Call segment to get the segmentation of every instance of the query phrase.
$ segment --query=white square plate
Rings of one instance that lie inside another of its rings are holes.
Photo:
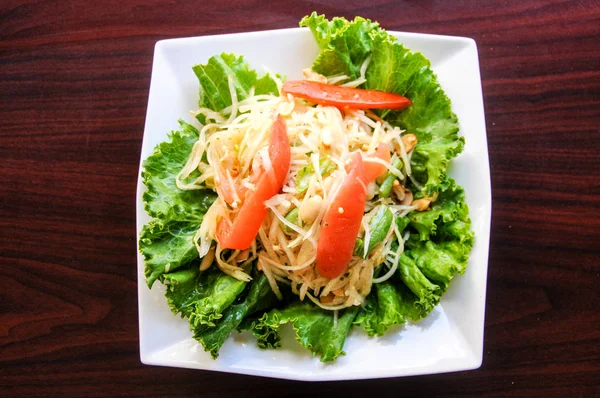
[[[460,120],[460,132],[467,139],[464,151],[453,163],[450,173],[465,189],[476,239],[466,273],[455,279],[439,305],[430,316],[420,322],[392,329],[383,338],[370,338],[358,328],[353,329],[345,344],[345,355],[332,364],[323,364],[295,341],[291,328],[283,329],[282,347],[276,350],[260,350],[251,335],[234,333],[221,349],[219,358],[215,361],[193,340],[186,321],[170,313],[160,282],[149,291],[144,280],[144,264],[142,256],[138,254],[138,278],[140,349],[141,361],[146,364],[201,369],[309,381],[359,379],[427,374],[474,369],[481,365],[483,350],[483,335],[491,208],[491,189],[482,92],[476,43],[468,38],[390,32],[413,51],[419,51],[429,58],[443,88],[452,101],[454,110]],[[268,67],[271,71],[286,75],[288,79],[301,78],[301,69],[310,66],[318,53],[318,49],[309,29],[292,29],[166,40],[156,43],[141,158],[146,159],[158,143],[165,140],[169,131],[178,128],[178,118],[190,119],[189,111],[197,108],[199,83],[192,70],[193,65],[206,62],[210,56],[223,52],[232,52],[244,56],[251,66],[258,70]],[[137,189],[137,233],[149,219],[143,208],[142,195],[145,189],[140,178]]]

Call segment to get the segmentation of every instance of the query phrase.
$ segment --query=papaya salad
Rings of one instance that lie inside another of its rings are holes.
[[[188,319],[193,336],[214,358],[233,331],[251,331],[261,348],[277,348],[280,344],[279,328],[291,322],[299,342],[324,361],[332,361],[342,354],[346,336],[355,325],[371,336],[382,336],[390,327],[423,318],[431,312],[455,275],[464,272],[474,240],[463,190],[447,175],[448,161],[462,151],[464,140],[458,134],[458,121],[427,60],[421,53],[412,53],[376,23],[359,17],[352,21],[336,17],[330,21],[314,12],[299,23],[311,29],[321,52],[312,65],[303,70],[304,80],[289,80],[271,72],[260,76],[240,56],[223,53],[193,67],[200,84],[199,108],[192,112],[194,123],[184,123],[143,162],[144,206],[152,219],[141,231],[139,246],[145,261],[145,275],[149,288],[158,280],[165,286],[167,302],[174,313]]]

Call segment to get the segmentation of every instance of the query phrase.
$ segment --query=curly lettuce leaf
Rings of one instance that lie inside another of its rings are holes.
[[[413,105],[402,111],[384,111],[380,114],[387,121],[417,135],[419,142],[414,151],[411,161],[414,176],[424,185],[424,194],[429,195],[440,190],[447,170],[449,160],[461,152],[464,145],[464,139],[458,136],[458,121],[456,115],[452,112],[449,98],[445,95],[430,66],[430,62],[421,53],[413,53],[397,42],[396,38],[381,29],[378,24],[359,17],[350,22],[342,18],[335,18],[330,21],[314,13],[302,20],[299,24],[310,28],[320,48],[320,52],[312,67],[317,72],[327,76],[345,74],[354,80],[358,77],[360,68],[370,54],[371,59],[366,72],[366,82],[360,87],[404,95],[413,101]]]
[[[469,255],[474,243],[474,239],[472,231],[463,189],[457,185],[452,179],[447,178],[442,186],[444,190],[440,193],[436,202],[432,205],[430,210],[423,212],[414,212],[408,215],[409,227],[417,231],[406,244],[406,251],[402,254],[399,269],[400,276],[405,285],[418,297],[417,307],[421,309],[421,316],[428,314],[439,301],[441,295],[448,287],[450,282],[457,273],[461,273],[465,271]]]
[[[407,253],[415,263],[421,272],[431,281],[439,286],[445,292],[450,282],[457,273],[463,273],[466,268],[470,247],[462,244],[456,241],[445,241],[438,244],[428,240],[418,247],[410,250]]]
[[[165,295],[172,312],[188,318],[192,331],[205,330],[215,326],[215,322],[222,318],[225,311],[243,292],[247,282],[237,280],[215,268],[200,272],[196,264],[189,267],[190,268],[162,275],[163,282],[167,287]]]
[[[409,289],[404,284],[400,282],[396,282],[394,285],[397,294],[400,307],[400,312],[408,319],[413,321],[417,321],[423,317],[423,314],[420,307],[417,305],[419,298]]]
[[[229,85],[229,76],[231,76],[233,84],[235,88],[238,100],[243,100],[249,96],[252,88],[254,88],[254,94],[271,94],[278,95],[278,87],[276,81],[271,75],[267,74],[260,76],[255,70],[251,69],[243,57],[232,54],[222,53],[222,54],[211,57],[206,64],[200,64],[193,67],[193,70],[200,82],[199,99],[199,106],[202,108],[207,108],[215,111],[219,111],[231,105],[232,101]]]
[[[336,17],[329,21],[322,15],[318,15],[314,12],[309,16],[305,16],[298,25],[310,28],[321,50],[313,65],[314,70],[327,76],[340,75],[347,75],[352,81],[360,76],[360,68],[362,64],[372,51],[372,41],[370,37],[370,32],[378,28],[378,24],[357,16],[354,21],[350,23],[345,19]]]
[[[200,221],[216,197],[215,193],[210,190],[181,190],[176,186],[175,178],[185,163],[190,152],[198,137],[198,130],[193,126],[180,120],[180,129],[171,132],[167,141],[161,143],[156,146],[153,154],[143,162],[142,178],[146,188],[143,198],[146,210],[150,216],[169,221],[177,220],[182,221],[193,220],[197,222]]]
[[[382,336],[391,326],[404,324],[407,320],[400,301],[402,297],[398,293],[394,285],[388,281],[374,285],[376,295],[370,294],[365,305],[360,310],[354,322],[355,325],[361,325],[370,336]]]
[[[162,275],[163,282],[166,286],[166,290],[165,295],[170,308],[175,315],[180,314],[182,318],[187,317],[194,309],[194,303],[206,296],[204,287],[206,286],[206,278],[203,284],[199,284],[198,276],[200,272],[198,267],[194,266],[188,268],[169,273]]]
[[[217,358],[220,349],[226,340],[235,329],[237,329],[245,318],[257,312],[272,307],[277,300],[264,274],[260,273],[251,283],[247,294],[243,300],[239,303],[231,305],[225,312],[223,317],[213,327],[207,328],[200,327],[192,328],[194,332],[194,338],[200,342],[206,351],[210,353],[213,358]]]
[[[334,322],[333,312],[324,310],[311,303],[305,302],[295,302],[282,309],[275,309],[266,313],[257,321],[253,325],[253,334],[258,340],[259,348],[276,348],[281,345],[279,330],[281,326],[287,323],[292,323],[296,336],[297,341],[303,346],[311,351],[313,355],[319,355],[322,362],[331,362],[341,355],[345,355],[343,347],[346,338],[351,328],[358,311],[357,307],[348,308],[340,312],[337,322]]]
[[[398,272],[403,283],[419,298],[415,305],[419,309],[420,318],[428,315],[439,302],[442,294],[442,289],[436,284],[431,282],[423,273],[416,264],[414,260],[408,256],[408,252],[404,252],[401,256],[398,269]]]
[[[164,274],[184,267],[199,256],[193,242],[193,236],[200,226],[203,216],[217,196],[211,190],[195,190],[183,191],[176,187],[175,178],[184,164],[198,136],[196,128],[180,120],[180,129],[172,132],[168,140],[157,145],[153,154],[144,161],[143,166],[142,179],[147,188],[142,198],[149,216],[156,217],[143,227],[140,235],[139,248],[145,260],[145,277],[149,287]]]
[[[276,299],[264,274],[258,275],[246,290],[247,282],[238,281],[216,269],[200,272],[195,265],[189,268],[164,275],[163,282],[167,285],[166,296],[172,312],[188,319],[194,336],[215,359],[218,355],[218,351],[233,330],[237,328],[244,318],[258,311],[272,307]]]
[[[207,327],[214,327],[217,320],[221,318],[224,310],[230,306],[243,291],[247,283],[225,274],[218,269],[211,277],[212,280],[208,283],[204,297],[194,303],[194,309],[188,316],[191,328],[197,329],[204,325]]]
[[[446,290],[452,278],[457,274],[465,271],[469,255],[474,243],[474,236],[471,230],[471,221],[468,215],[468,207],[464,200],[464,191],[452,179],[448,179],[445,184],[445,190],[441,192],[437,200],[427,212],[409,214],[411,228],[415,228],[419,233],[420,241],[408,244],[409,249],[406,253],[415,263],[420,270],[432,281],[440,286],[442,290]]]
[[[366,73],[367,82],[365,88],[401,94],[411,99],[413,105],[402,111],[395,111],[385,114],[385,119],[392,124],[397,125],[418,137],[418,142],[411,159],[411,166],[415,177],[421,181],[425,188],[425,193],[429,195],[440,190],[445,177],[449,161],[461,152],[464,146],[464,138],[458,136],[459,127],[456,115],[452,112],[450,99],[446,96],[430,66],[430,61],[420,53],[413,53],[397,42],[395,38],[381,30],[373,33],[373,53],[370,65]]]
[[[429,210],[422,212],[413,212],[407,217],[411,226],[418,231],[420,241],[426,241],[439,234],[438,228],[443,226],[443,230],[439,233],[445,234],[447,239],[459,238],[463,240],[473,236],[470,230],[470,221],[468,217],[468,206],[464,203],[465,199],[464,190],[456,184],[454,180],[447,178],[442,186],[442,190],[437,199],[431,206]]]
[[[454,219],[439,224],[436,234],[436,241],[440,242],[452,240],[458,242],[467,246],[470,250],[473,246],[475,238],[474,239],[474,234],[471,229],[471,221],[469,217],[469,209],[467,204],[463,202],[458,202],[456,206],[456,211]]]
[[[383,336],[391,326],[404,324],[408,320],[417,321],[428,314],[419,303],[419,298],[396,277],[394,277],[388,281],[375,285],[374,289],[377,294],[370,294],[365,303],[361,308],[354,322],[355,325],[361,326],[367,332],[369,336]]]
[[[167,285],[166,296],[172,312],[188,319],[194,336],[215,359],[218,355],[218,351],[233,330],[248,316],[258,311],[272,307],[276,299],[265,276],[261,274],[256,276],[247,289],[248,282],[238,281],[215,268],[200,273],[197,266],[193,266],[188,269],[166,274],[163,281]]]
[[[154,282],[164,274],[184,267],[188,265],[194,260],[198,258],[198,252],[193,242],[193,238],[201,222],[171,221],[165,221],[154,219],[143,227],[140,234],[139,249],[145,260],[145,276],[148,287],[151,288]]]

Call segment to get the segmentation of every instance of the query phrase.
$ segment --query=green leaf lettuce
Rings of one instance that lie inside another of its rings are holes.
[[[414,53],[407,49],[378,25],[366,19],[358,17],[349,22],[343,18],[334,18],[330,21],[314,13],[302,19],[299,26],[305,26],[310,28],[321,51],[311,67],[317,72],[327,76],[344,74],[355,80],[359,75],[360,68],[367,57],[372,56],[366,72],[366,81],[361,88],[397,93],[408,97],[414,104],[403,111],[384,111],[380,114],[387,121],[402,128],[418,137],[419,142],[414,151],[411,161],[414,175],[423,184],[425,195],[440,191],[440,185],[445,177],[449,160],[461,152],[464,145],[464,139],[458,136],[458,121],[451,109],[450,100],[444,93],[430,66],[430,61],[420,53]]]
[[[223,317],[211,328],[195,327],[191,326],[194,333],[194,338],[202,344],[205,350],[209,352],[213,358],[218,357],[218,352],[226,340],[233,331],[237,329],[245,318],[259,311],[272,307],[277,300],[271,289],[267,279],[263,273],[259,273],[250,284],[250,288],[242,301],[232,305],[226,310]]]
[[[365,305],[360,311],[353,324],[361,325],[370,336],[383,336],[390,326],[402,324],[406,322],[406,318],[400,302],[401,298],[396,290],[394,284],[388,282],[385,282],[374,285],[376,295],[370,294]]]
[[[248,97],[253,87],[255,95],[262,94],[273,94],[278,95],[278,90],[276,82],[272,76],[267,74],[261,76],[254,70],[249,68],[248,64],[241,56],[225,53],[211,57],[206,64],[200,64],[193,67],[193,70],[197,77],[200,84],[199,97],[199,106],[202,108],[207,108],[215,111],[219,111],[231,105],[232,101],[229,85],[229,76],[231,76],[236,92],[237,97],[240,101]]]
[[[468,216],[468,207],[464,201],[464,191],[452,179],[446,179],[443,185],[443,189],[438,198],[432,205],[430,210],[423,212],[414,212],[408,215],[410,221],[409,228],[413,228],[417,233],[412,235],[419,238],[407,241],[405,250],[400,259],[399,274],[403,282],[419,299],[416,305],[421,311],[422,316],[427,315],[439,301],[442,294],[456,274],[465,272],[468,257],[474,243],[473,234],[470,229],[471,222]]]
[[[292,323],[296,336],[297,341],[315,355],[319,355],[322,362],[334,361],[339,355],[345,355],[343,345],[358,311],[358,307],[352,307],[342,310],[336,322],[332,311],[326,311],[309,302],[295,302],[282,309],[275,309],[264,314],[253,326],[253,334],[257,337],[259,346],[263,348],[275,348],[281,346],[279,331],[280,327],[287,323]]]

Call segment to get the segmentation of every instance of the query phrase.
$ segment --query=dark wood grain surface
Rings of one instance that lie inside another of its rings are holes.
[[[111,397],[121,395],[150,396],[306,396],[345,393],[374,396],[600,396],[600,160],[600,2],[596,1],[335,1],[207,1],[1,1],[0,9],[0,396]],[[136,287],[135,191],[154,43],[166,38],[295,27],[300,17],[314,10],[332,16],[362,16],[377,20],[387,29],[474,37],[479,47],[493,187],[493,213],[483,366],[477,371],[412,378],[332,383],[302,383],[142,365],[139,360]]]

